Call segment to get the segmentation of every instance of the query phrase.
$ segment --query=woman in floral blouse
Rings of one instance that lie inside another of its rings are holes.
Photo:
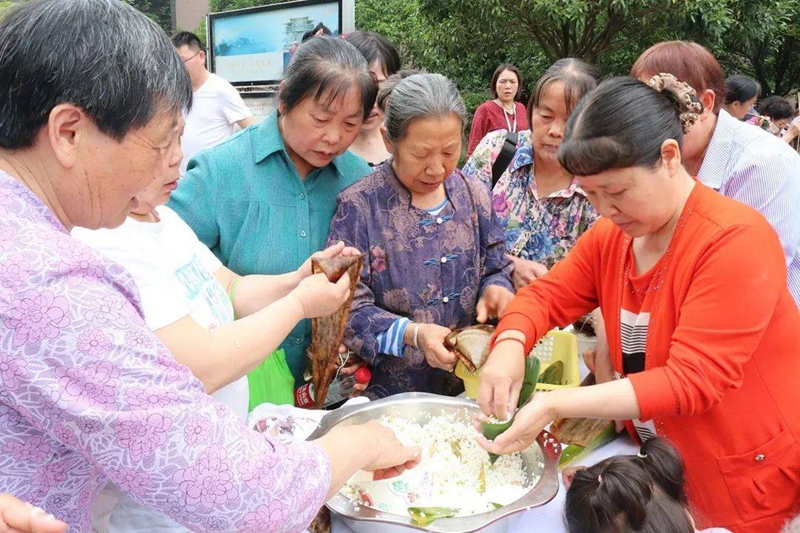
[[[514,265],[513,279],[516,287],[523,286],[544,273],[567,254],[581,234],[593,224],[598,215],[570,174],[563,169],[556,159],[556,153],[562,141],[566,123],[573,108],[582,97],[596,86],[598,74],[594,67],[576,59],[562,59],[551,66],[539,80],[529,102],[527,110],[531,129],[520,132],[516,152],[508,168],[499,179],[493,190],[493,206],[505,231],[505,247]],[[466,175],[477,177],[489,186],[492,182],[492,167],[504,143],[508,131],[500,130],[488,134],[476,148],[463,170]]]
[[[373,378],[366,395],[381,397],[401,392],[420,391],[454,395],[462,390],[461,383],[449,373],[457,359],[443,344],[452,328],[467,326],[501,314],[512,297],[511,262],[504,257],[503,234],[493,213],[487,187],[455,169],[460,155],[465,109],[454,84],[439,74],[415,74],[401,81],[393,90],[386,109],[385,137],[393,158],[339,195],[337,211],[331,224],[330,242],[342,241],[367,253],[346,331],[345,343],[373,366]]]

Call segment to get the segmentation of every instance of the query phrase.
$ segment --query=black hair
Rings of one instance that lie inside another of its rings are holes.
[[[205,47],[197,35],[187,31],[182,31],[174,34],[171,38],[174,47],[179,48],[182,46],[187,46],[193,50],[205,52]]]
[[[530,97],[527,107],[528,123],[532,124],[532,115],[533,109],[539,106],[546,90],[552,83],[563,83],[567,112],[570,114],[584,96],[597,87],[601,76],[598,68],[579,59],[571,58],[563,58],[551,65],[539,79]]]
[[[493,98],[498,98],[498,94],[496,88],[497,82],[502,72],[507,70],[514,73],[516,75],[518,83],[518,89],[514,99],[518,99],[522,96],[523,86],[523,81],[519,69],[511,63],[503,63],[496,68],[492,76],[490,83],[490,91]]]
[[[794,114],[795,111],[791,103],[786,98],[774,95],[761,100],[757,107],[760,114],[768,117],[774,121],[791,118]]]
[[[688,512],[688,506],[685,493],[685,472],[683,463],[676,449],[665,440],[657,437],[648,440],[642,447],[639,456],[618,456],[607,459],[589,468],[577,472],[566,495],[565,510],[565,521],[569,533],[694,533],[694,528]]]
[[[405,69],[397,72],[388,77],[381,88],[379,89],[376,101],[377,106],[383,111],[385,112],[389,97],[390,97],[393,90],[399,82],[408,77],[417,74],[422,74],[427,72],[416,69]]]
[[[354,84],[357,86],[363,107],[365,120],[371,112],[377,95],[377,86],[368,68],[367,62],[361,53],[351,44],[342,39],[324,36],[320,36],[303,44],[298,48],[284,74],[278,96],[278,100],[284,114],[288,113],[305,99],[311,97],[316,101],[325,96],[327,105],[345,95]]]
[[[39,130],[46,125],[51,111],[59,104],[70,103],[82,108],[101,132],[120,142],[130,131],[145,126],[159,112],[179,113],[191,106],[192,88],[188,73],[166,34],[156,24],[134,8],[118,0],[34,0],[20,4],[0,19],[0,148],[23,149],[31,147]]]
[[[317,35],[316,35],[321,29],[322,31],[321,36],[331,36],[332,34],[331,30],[320,21],[313,29],[308,31],[304,33],[301,39],[301,44],[306,42]]]
[[[754,79],[744,75],[732,75],[726,79],[725,84],[726,91],[725,98],[725,104],[731,104],[735,102],[744,103],[754,98],[758,98],[761,93],[761,85]]]
[[[564,138],[558,151],[558,160],[568,173],[579,176],[595,175],[608,170],[639,166],[653,168],[661,159],[661,148],[664,140],[673,139],[682,145],[683,133],[680,117],[684,111],[677,97],[668,91],[660,92],[641,82],[629,77],[616,77],[603,82],[579,103],[567,123]]]
[[[393,43],[381,34],[375,32],[357,31],[346,35],[345,40],[355,46],[362,54],[370,65],[377,62],[383,70],[384,74],[388,77],[396,73],[401,69],[402,63],[399,55]]]

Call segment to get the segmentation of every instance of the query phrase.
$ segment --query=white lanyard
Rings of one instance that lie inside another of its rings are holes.
[[[505,108],[504,106],[503,108],[504,116],[507,126],[508,131],[512,132],[516,132],[517,124],[517,115],[515,111],[513,114],[513,127],[512,129],[512,124],[509,119],[508,113]]]

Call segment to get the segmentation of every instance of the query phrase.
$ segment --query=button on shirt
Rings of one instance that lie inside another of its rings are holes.
[[[722,194],[748,205],[760,212],[777,232],[786,257],[788,270],[788,285],[794,299],[800,306],[800,156],[783,141],[751,125],[738,121],[722,109],[718,114],[717,124],[698,175],[698,180]]]
[[[440,213],[432,214],[412,206],[410,193],[398,180],[390,162],[375,168],[373,174],[343,192],[339,197],[338,210],[331,224],[330,243],[340,240],[363,251],[366,255],[359,282],[354,294],[353,306],[345,331],[345,344],[373,366],[372,379],[366,395],[376,397],[412,391],[458,394],[463,388],[462,382],[445,371],[431,368],[420,350],[401,344],[406,320],[455,328],[471,325],[475,322],[477,302],[486,286],[495,285],[511,290],[511,262],[504,256],[503,235],[492,208],[488,190],[480,181],[464,176],[458,169],[444,181],[447,201]],[[436,224],[438,216],[446,223]]]
[[[326,167],[313,171],[302,181],[287,153],[278,126],[278,115],[276,111],[260,125],[243,131],[213,148],[199,154],[190,162],[186,175],[181,181],[169,204],[195,232],[200,240],[230,269],[240,275],[259,274],[281,274],[295,270],[312,254],[323,247],[335,209],[337,193],[371,171],[364,160],[346,151]],[[295,379],[301,382],[305,363],[303,347],[310,339],[310,324],[303,320],[281,346]]]

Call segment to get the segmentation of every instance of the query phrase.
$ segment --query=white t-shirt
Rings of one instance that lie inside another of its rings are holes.
[[[203,85],[193,93],[193,101],[191,110],[185,117],[185,128],[181,144],[183,155],[180,172],[182,176],[186,171],[189,160],[196,154],[217,144],[233,134],[237,122],[252,116],[251,111],[246,105],[236,89],[227,81],[221,77],[212,73]]]
[[[219,261],[176,213],[163,205],[156,210],[161,219],[159,223],[146,223],[129,218],[118,228],[110,230],[104,229],[94,231],[76,227],[71,234],[124,267],[132,276],[138,286],[147,325],[155,331],[188,316],[207,330],[234,322],[234,311],[227,293],[213,275],[222,265]],[[139,505],[111,484],[102,493],[110,503],[105,510],[93,508],[93,516],[97,521],[108,520],[108,512],[113,509],[109,531],[123,532],[145,531],[174,532],[187,530],[161,513]],[[249,389],[246,375],[238,380],[216,391],[212,396],[233,410],[242,420],[246,420],[249,401]],[[106,531],[105,527],[97,523],[94,531]]]

